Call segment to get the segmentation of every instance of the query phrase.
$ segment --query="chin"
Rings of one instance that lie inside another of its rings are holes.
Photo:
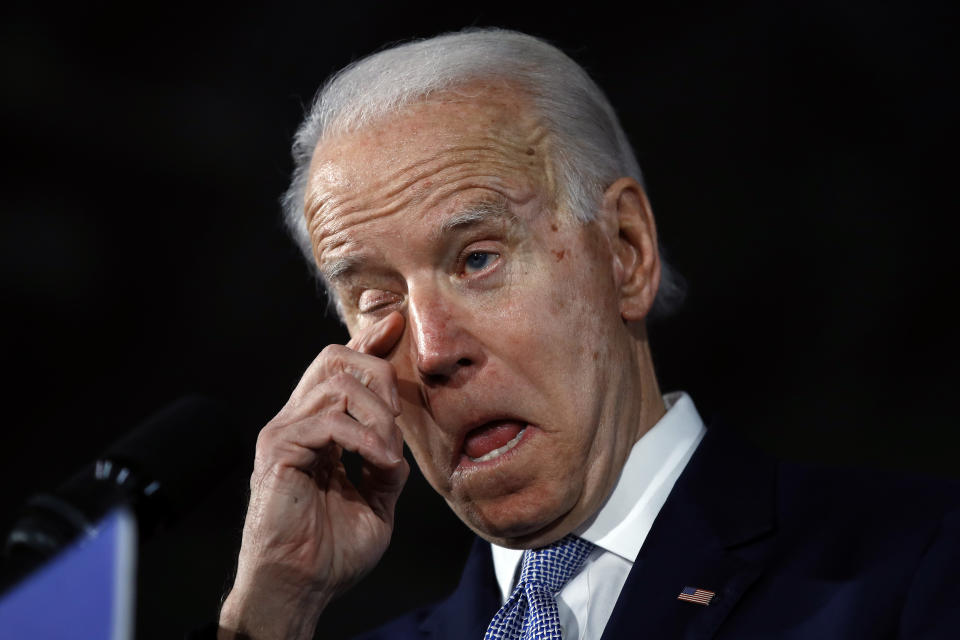
[[[451,507],[461,520],[479,536],[495,544],[510,548],[533,548],[546,545],[560,539],[574,529],[577,524],[573,508],[575,501],[565,500],[563,496],[544,496],[538,492],[523,492],[510,494],[496,500],[486,500],[475,503],[455,504],[448,500]]]

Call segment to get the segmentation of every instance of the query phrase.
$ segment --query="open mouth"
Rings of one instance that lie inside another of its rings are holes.
[[[525,423],[509,420],[499,420],[484,424],[468,432],[465,437],[463,447],[464,454],[473,462],[484,462],[498,458],[518,445],[522,439],[527,427]]]

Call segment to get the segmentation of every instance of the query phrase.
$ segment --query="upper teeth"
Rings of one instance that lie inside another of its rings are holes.
[[[469,458],[474,462],[480,462],[493,459],[499,456],[513,448],[518,444],[524,433],[526,428],[522,428],[515,437],[502,446],[489,452],[478,458]]]

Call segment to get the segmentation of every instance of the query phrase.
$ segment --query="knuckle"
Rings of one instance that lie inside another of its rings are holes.
[[[345,367],[351,354],[351,350],[343,345],[337,344],[328,344],[321,352],[319,360],[321,371],[328,372],[338,370]]]
[[[336,360],[343,357],[344,352],[348,350],[345,346],[336,343],[332,343],[325,346],[320,353],[322,359]]]
[[[374,372],[369,369],[360,369],[353,372],[354,377],[365,387],[369,387],[376,382],[376,376]]]
[[[363,447],[369,450],[374,450],[378,449],[382,446],[380,438],[376,432],[370,429],[364,429],[360,435],[360,441]]]
[[[356,384],[356,378],[351,374],[345,371],[340,371],[329,377],[325,392],[332,395],[341,395],[347,391],[351,386]]]
[[[276,428],[272,423],[268,423],[265,427],[261,429],[257,437],[256,444],[256,449],[257,453],[271,449],[276,439]]]
[[[288,432],[285,428],[286,425],[269,425],[262,429],[258,435],[255,447],[255,461],[264,461],[273,460],[280,456],[285,448],[286,440],[285,436]]]

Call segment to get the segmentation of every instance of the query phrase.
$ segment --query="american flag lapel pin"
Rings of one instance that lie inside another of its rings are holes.
[[[678,596],[678,599],[681,600],[698,604],[705,606],[709,605],[711,601],[715,596],[715,592],[688,586],[685,586]]]

